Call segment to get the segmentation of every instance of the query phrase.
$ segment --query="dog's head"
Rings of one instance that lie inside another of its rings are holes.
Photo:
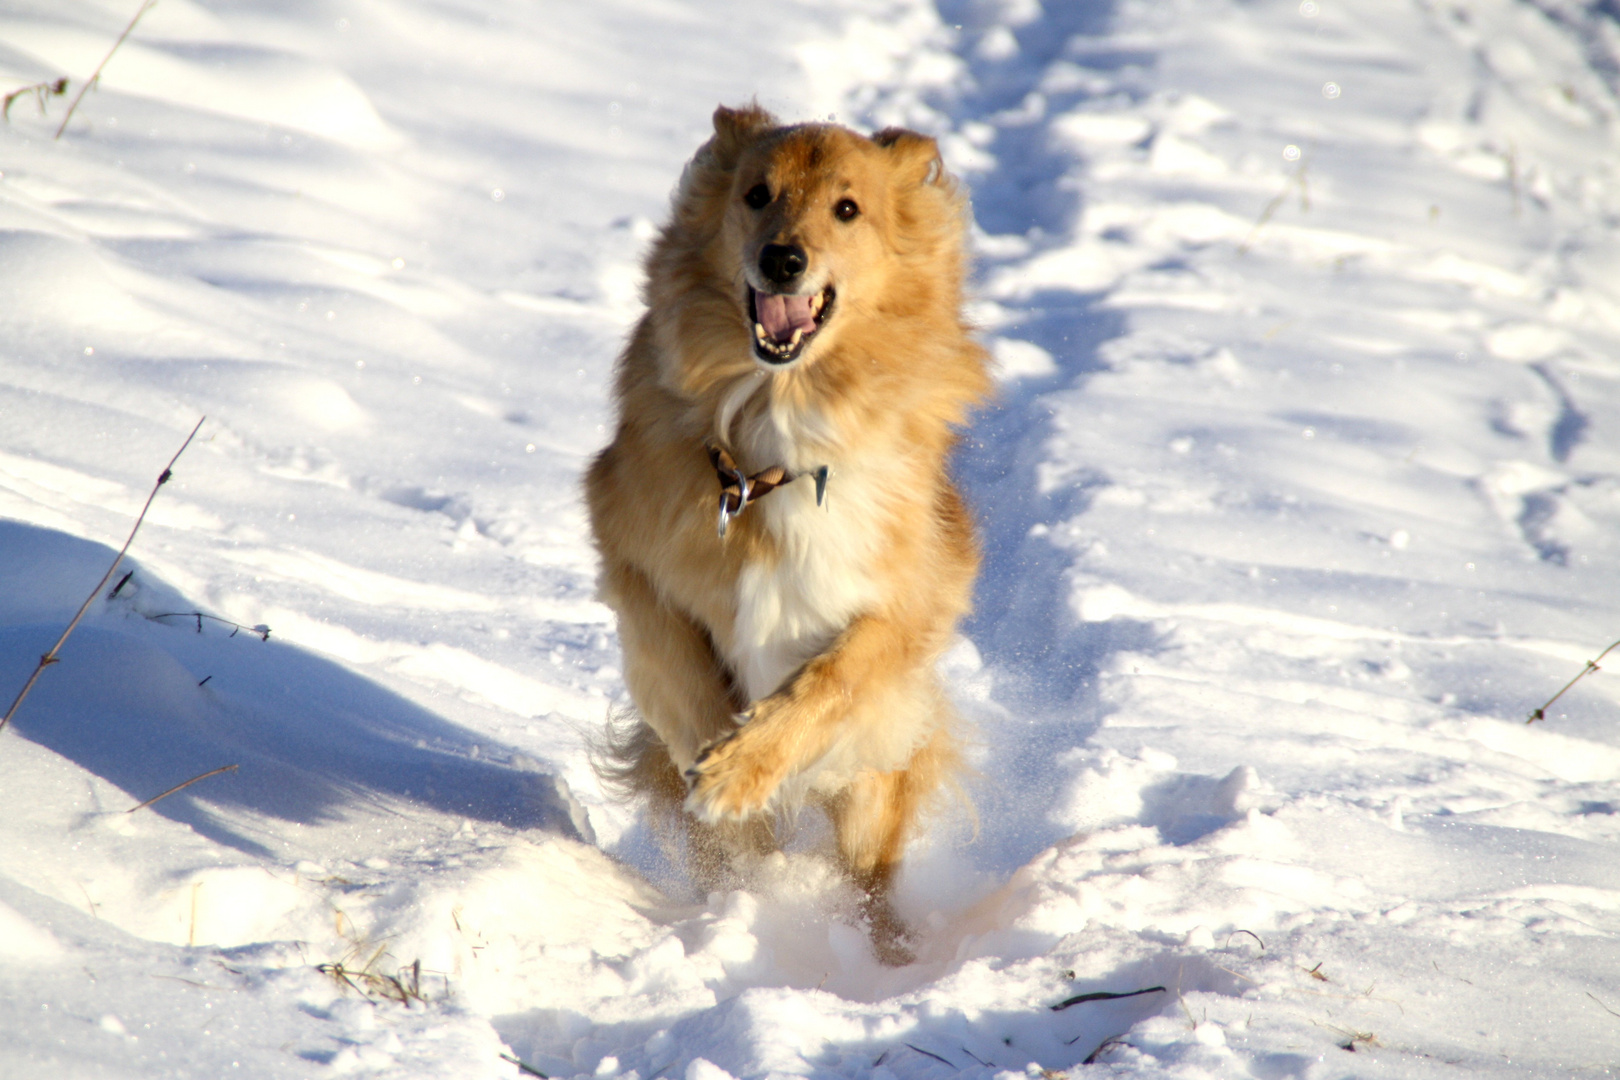
[[[953,180],[944,172],[935,140],[909,131],[889,128],[869,138],[833,124],[779,125],[769,113],[755,106],[714,112],[714,136],[695,156],[676,195],[674,219],[661,245],[677,259],[650,263],[649,300],[672,299],[657,279],[668,270],[689,284],[699,277],[711,306],[726,308],[735,351],[769,372],[817,362],[858,326],[867,337],[906,333],[906,324],[943,318],[955,324],[962,272],[963,201]]]

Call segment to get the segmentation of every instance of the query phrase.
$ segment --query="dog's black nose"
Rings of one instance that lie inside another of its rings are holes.
[[[760,269],[766,279],[775,285],[787,285],[803,274],[808,266],[807,254],[801,247],[794,245],[768,244],[762,250],[759,260]]]

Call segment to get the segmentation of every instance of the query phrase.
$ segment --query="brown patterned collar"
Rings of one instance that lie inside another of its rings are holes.
[[[743,473],[728,450],[714,443],[708,443],[705,448],[721,486],[719,502],[718,536],[725,537],[730,519],[740,514],[750,503],[758,500],[771,491],[794,481],[799,476],[789,472],[781,465],[772,466],[750,476]],[[824,464],[809,474],[815,478],[817,506],[825,505],[826,488],[830,469]]]

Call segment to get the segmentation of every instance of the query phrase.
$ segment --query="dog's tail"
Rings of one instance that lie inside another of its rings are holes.
[[[662,740],[631,708],[612,711],[602,732],[589,740],[590,764],[604,788],[621,799],[646,805],[651,833],[668,858],[678,863],[683,860],[700,893],[739,887],[743,881],[735,864],[736,858],[764,854],[777,848],[775,819],[770,814],[713,826],[701,823],[683,811],[689,788]]]
[[[646,801],[656,818],[677,819],[686,796],[686,786],[664,743],[632,708],[612,710],[603,731],[588,742],[590,764],[603,787],[623,801]]]

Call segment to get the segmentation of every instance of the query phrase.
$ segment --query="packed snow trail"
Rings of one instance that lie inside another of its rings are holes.
[[[1604,6],[1562,2],[969,3],[806,6],[361,2],[282,5],[166,0],[147,14],[57,143],[61,101],[15,103],[0,148],[0,687],[20,684],[122,541],[157,468],[202,412],[211,418],[142,529],[129,584],[93,611],[0,743],[0,1071],[8,1076],[517,1076],[516,1059],[556,1077],[987,1076],[1051,1070],[1176,1077],[1602,1076],[1620,1059],[1620,693],[1598,672],[1530,727],[1522,720],[1620,633],[1616,101],[1620,32]],[[637,257],[715,104],[754,95],[783,114],[933,132],[973,191],[982,267],[974,313],[1003,368],[1001,400],[969,431],[959,468],[986,535],[978,612],[944,666],[979,731],[974,823],[948,818],[912,854],[899,902],[919,932],[919,964],[879,968],[811,823],[751,891],[700,898],[591,775],[584,739],[622,695],[609,614],[594,601],[577,474],[602,440],[608,371],[636,304]],[[14,0],[0,15],[0,73],[17,86],[88,73],[129,18],[128,4]],[[132,815],[124,811],[174,783],[231,762],[241,766]],[[1166,990],[1051,1009],[1074,995]]]

